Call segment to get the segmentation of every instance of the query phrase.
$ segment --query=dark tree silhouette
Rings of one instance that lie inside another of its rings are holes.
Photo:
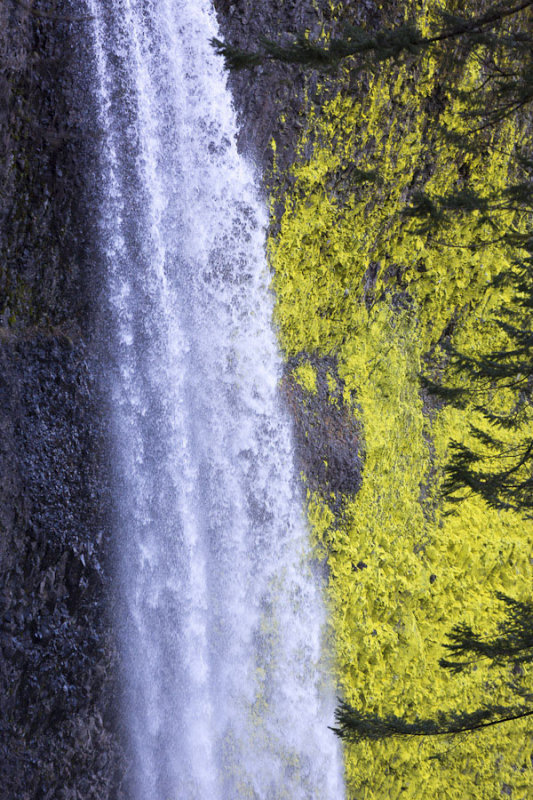
[[[449,502],[458,503],[474,493],[480,495],[490,507],[501,510],[514,510],[531,519],[533,511],[533,438],[531,434],[533,419],[533,238],[525,246],[526,256],[511,269],[502,272],[493,283],[497,285],[506,284],[513,290],[514,302],[511,307],[502,308],[494,321],[506,337],[507,346],[474,357],[447,345],[449,361],[447,365],[448,383],[436,381],[426,375],[421,377],[422,384],[430,393],[459,408],[463,408],[468,405],[480,414],[485,423],[484,428],[471,424],[470,429],[474,443],[470,446],[462,442],[452,441],[450,447],[450,457],[446,466],[442,492]],[[505,390],[513,400],[506,412],[494,412],[494,397]]]
[[[340,700],[335,713],[336,726],[332,730],[345,741],[355,743],[365,740],[380,740],[397,736],[436,736],[469,732],[533,716],[533,691],[515,683],[512,687],[517,700],[513,706],[490,703],[474,711],[440,712],[430,718],[417,718],[412,721],[393,715],[382,716],[362,711]],[[441,659],[440,665],[453,673],[461,672],[475,666],[484,661],[494,666],[512,668],[514,673],[521,673],[522,665],[533,662],[533,602],[523,603],[499,593],[498,598],[505,604],[506,614],[497,634],[493,636],[485,636],[475,633],[470,626],[463,624],[456,625],[448,635],[448,643],[444,645],[450,653],[450,659]]]

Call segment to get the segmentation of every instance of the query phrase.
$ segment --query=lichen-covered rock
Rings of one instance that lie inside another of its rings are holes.
[[[293,417],[297,457],[309,489],[320,493],[336,507],[345,496],[353,496],[360,487],[362,467],[362,451],[361,428],[354,414],[353,402],[347,402],[344,384],[338,374],[336,361],[333,357],[300,355],[289,359],[282,383],[282,389]]]

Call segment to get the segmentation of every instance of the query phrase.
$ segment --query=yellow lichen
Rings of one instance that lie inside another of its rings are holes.
[[[292,371],[292,375],[297,383],[310,394],[314,395],[318,392],[317,385],[317,375],[316,370],[311,363],[306,361],[300,364]]]

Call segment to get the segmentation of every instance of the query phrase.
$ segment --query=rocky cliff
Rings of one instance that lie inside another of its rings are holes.
[[[99,397],[94,342],[98,286],[93,247],[91,167],[97,143],[92,135],[90,95],[85,84],[83,63],[87,58],[82,22],[71,12],[60,17],[56,2],[19,3],[11,0],[0,5],[0,449],[0,783],[4,798],[116,798],[123,769],[114,716],[116,654],[107,614],[111,585],[109,565],[108,486],[105,449],[105,417]]]
[[[121,798],[121,783],[127,768],[117,715],[117,656],[110,616],[113,599],[113,582],[106,416],[99,379],[100,280],[95,242],[99,183],[94,171],[99,145],[90,84],[89,22],[82,3],[7,0],[0,5],[0,463],[0,783],[4,800],[75,800]],[[295,68],[271,67],[252,78],[244,74],[231,77],[242,125],[241,146],[264,171],[272,167],[272,137],[276,137],[281,160],[290,158],[300,125],[299,116],[307,84]],[[218,0],[216,4],[223,34],[246,47],[262,34],[292,33],[303,28],[319,31],[325,17],[310,4],[272,0],[264,2]],[[301,417],[299,438],[304,461],[320,463],[305,441],[306,415],[318,420],[317,399]],[[299,389],[288,380],[289,403],[297,404]],[[280,125],[280,108],[286,120]]]

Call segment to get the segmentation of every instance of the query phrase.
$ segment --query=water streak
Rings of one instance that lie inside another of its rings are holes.
[[[214,13],[206,0],[86,0],[93,23],[96,80],[103,141],[101,170],[104,187],[101,213],[102,253],[107,268],[111,345],[109,380],[113,410],[115,482],[124,613],[121,629],[128,702],[124,711],[133,753],[132,795],[140,800],[232,800],[243,797],[259,800],[339,800],[343,795],[340,759],[334,736],[327,727],[332,718],[332,700],[322,653],[324,611],[308,548],[300,494],[294,475],[290,427],[277,393],[280,365],[271,319],[272,307],[264,248],[266,216],[254,186],[252,170],[236,149],[234,116],[220,61],[208,43],[217,33]]]

